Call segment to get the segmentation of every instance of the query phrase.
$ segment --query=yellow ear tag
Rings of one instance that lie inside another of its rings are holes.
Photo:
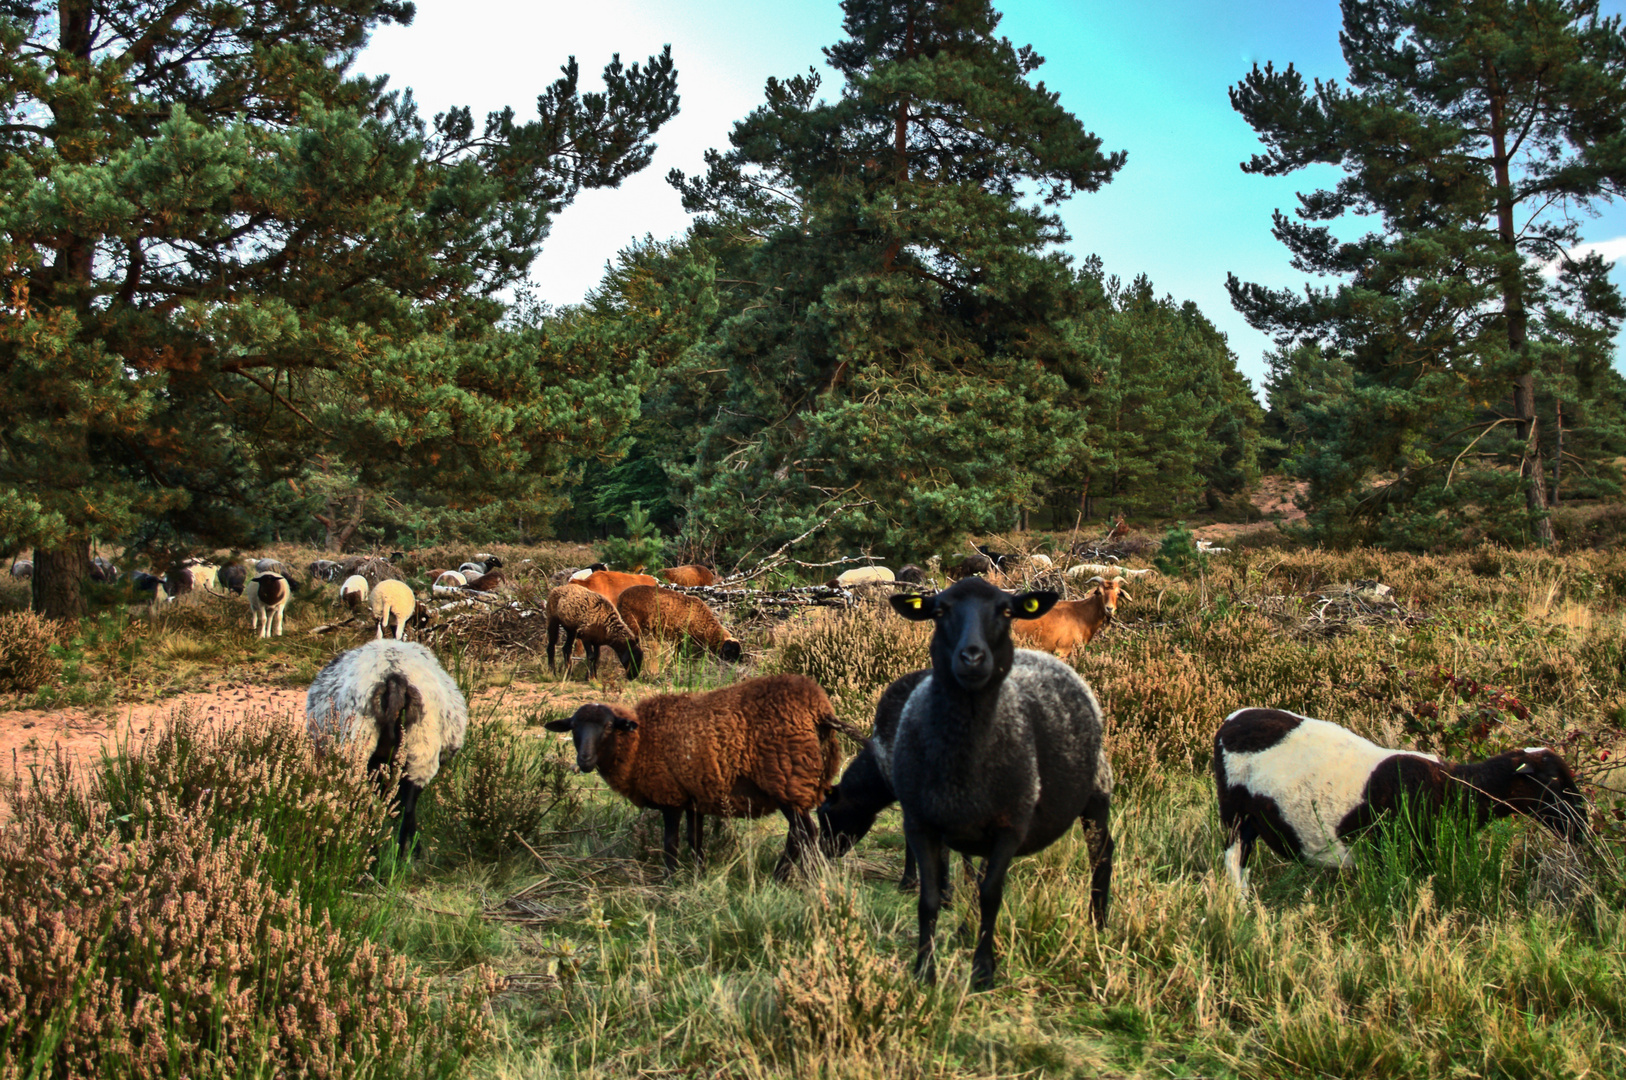
[[[922,606],[922,599],[917,596],[909,598],[909,603],[912,608],[919,610]]]
[[[1039,601],[1035,598],[1030,597],[1024,601],[1024,610],[1031,613],[1037,611],[1040,605]]]

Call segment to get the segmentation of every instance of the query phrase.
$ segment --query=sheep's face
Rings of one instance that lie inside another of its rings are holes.
[[[934,671],[951,673],[956,682],[968,692],[977,692],[1007,675],[1015,658],[1010,626],[1012,619],[1036,619],[1048,612],[1060,599],[1056,592],[1042,591],[1014,595],[973,576],[962,580],[944,591],[925,596],[893,596],[890,603],[899,614],[914,621],[934,620],[936,626],[931,645]]]
[[[620,716],[607,706],[596,704],[583,705],[570,719],[549,721],[543,726],[548,730],[558,732],[571,732],[577,752],[578,768],[583,774],[595,771],[607,743],[619,732],[637,730],[637,723]]]
[[[720,657],[726,662],[735,662],[739,660],[741,653],[741,645],[739,641],[730,639],[723,642],[719,651]]]
[[[1513,753],[1514,765],[1508,800],[1516,811],[1534,817],[1554,832],[1568,839],[1576,839],[1587,831],[1585,801],[1572,771],[1560,755],[1546,748],[1530,748]]]

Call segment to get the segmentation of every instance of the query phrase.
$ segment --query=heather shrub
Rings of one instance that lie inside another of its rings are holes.
[[[774,670],[810,676],[826,690],[839,716],[867,724],[878,690],[905,673],[930,666],[931,626],[898,618],[888,607],[877,604],[815,618],[780,633]]]
[[[425,790],[419,802],[420,823],[435,850],[475,859],[490,859],[523,849],[523,843],[535,841],[545,821],[566,821],[576,813],[579,789],[571,783],[572,763],[559,755],[568,745],[515,730],[503,720],[488,716],[471,721],[462,750]]]
[[[358,752],[314,753],[298,721],[259,714],[223,728],[181,713],[145,742],[80,774],[59,758],[54,771],[10,787],[14,823],[0,834],[0,983],[0,1076],[134,1077],[459,1075],[464,1058],[487,1046],[493,977],[483,970],[446,993],[368,937],[389,921],[393,894],[363,888],[385,830],[387,810]]]
[[[0,615],[0,693],[31,693],[55,678],[61,670],[61,661],[52,651],[57,642],[57,628],[52,622],[42,619],[31,610]]]

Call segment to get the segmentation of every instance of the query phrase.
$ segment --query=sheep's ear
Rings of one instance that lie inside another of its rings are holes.
[[[932,601],[936,594],[918,595],[907,595],[895,594],[889,598],[894,611],[905,618],[914,621],[923,621],[931,618],[934,610]]]
[[[1050,611],[1060,599],[1060,594],[1046,590],[1020,594],[1013,598],[1012,617],[1020,619],[1036,619]]]
[[[556,732],[570,732],[573,728],[573,718],[564,718],[547,721],[543,726],[546,730]]]

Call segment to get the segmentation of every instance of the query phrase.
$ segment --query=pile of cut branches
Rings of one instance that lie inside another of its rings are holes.
[[[1375,581],[1362,580],[1333,586],[1319,592],[1303,594],[1267,595],[1240,602],[1243,608],[1257,611],[1273,621],[1285,632],[1293,636],[1306,638],[1335,636],[1370,628],[1410,629],[1425,622],[1429,617],[1421,611],[1403,606],[1389,586]]]

